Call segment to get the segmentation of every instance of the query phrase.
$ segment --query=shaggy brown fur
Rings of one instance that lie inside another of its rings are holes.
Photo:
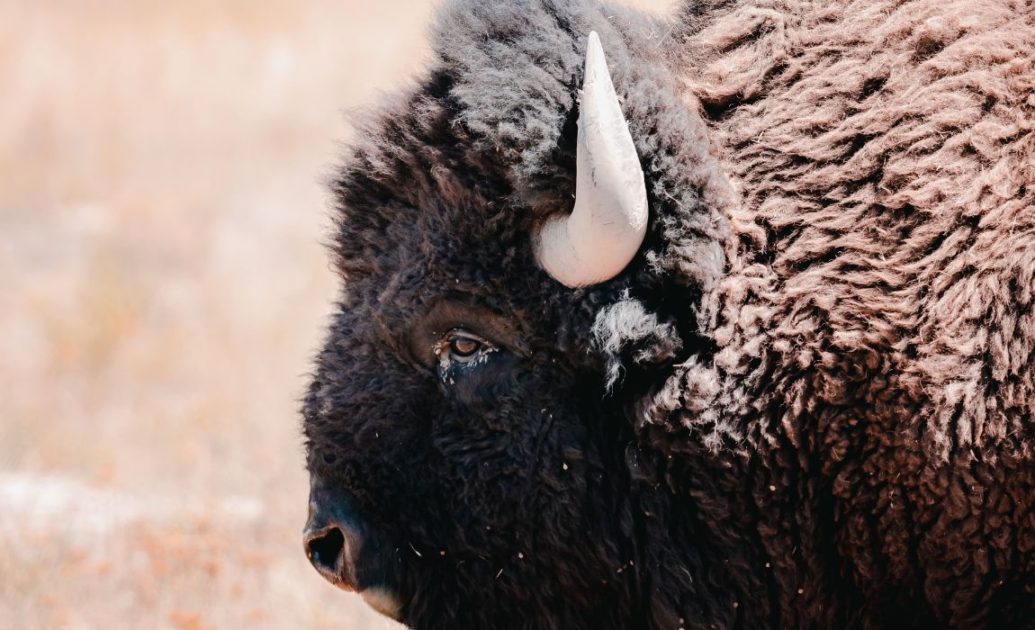
[[[728,209],[732,234],[724,246],[733,271],[705,293],[699,316],[719,348],[713,365],[685,364],[652,403],[641,424],[673,431],[691,431],[712,449],[723,444],[797,464],[758,481],[754,491],[760,513],[779,515],[761,537],[775,555],[792,539],[798,551],[772,569],[794,575],[779,593],[780,608],[806,610],[830,599],[830,577],[847,571],[874,601],[930,601],[953,626],[988,622],[999,604],[1035,598],[1035,155],[1035,14],[1030,3],[931,0],[927,2],[756,2],[712,11],[713,23],[686,35],[685,82],[700,104],[724,167],[740,196]],[[817,536],[817,524],[832,519],[840,528],[830,541]],[[830,568],[826,543],[846,561]]]
[[[454,1],[444,10],[434,37],[435,61],[421,85],[369,121],[334,185],[341,211],[335,252],[346,286],[304,408],[311,472],[348,495],[369,542],[362,563],[369,583],[399,595],[404,620],[420,627],[725,627],[1024,626],[1035,621],[1035,23],[1032,4],[1010,0],[690,1],[672,24],[580,0]],[[529,236],[549,215],[570,211],[577,95],[586,32],[599,31],[647,179],[651,222],[641,254],[611,282],[572,292],[535,267]],[[476,367],[437,368],[411,331],[483,324],[507,332]]]

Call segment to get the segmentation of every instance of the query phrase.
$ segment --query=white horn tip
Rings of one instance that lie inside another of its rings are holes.
[[[587,41],[587,64],[592,63],[597,63],[605,60],[602,46],[598,35],[596,31],[590,31]]]

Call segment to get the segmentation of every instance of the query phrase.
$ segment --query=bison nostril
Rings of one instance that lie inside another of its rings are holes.
[[[339,566],[339,558],[341,557],[345,541],[345,537],[340,529],[336,527],[335,526],[311,536],[306,542],[309,557],[314,566],[321,571],[336,574]]]
[[[314,476],[312,481],[307,522],[303,531],[303,542],[304,550],[313,567],[328,581],[345,590],[354,591],[359,588],[357,581],[358,562],[364,547],[363,537],[358,519],[353,512],[350,499],[341,490],[328,487]]]

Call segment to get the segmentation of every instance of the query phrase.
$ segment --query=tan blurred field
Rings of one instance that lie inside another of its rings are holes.
[[[432,6],[425,2],[239,0],[117,1],[6,0],[0,4],[0,423],[0,628],[391,627],[354,597],[335,590],[309,568],[299,544],[307,491],[297,407],[335,288],[322,247],[329,207],[321,184],[349,133],[342,110],[376,101],[379,91],[400,86],[421,67]],[[665,6],[672,2],[643,0],[635,5]]]

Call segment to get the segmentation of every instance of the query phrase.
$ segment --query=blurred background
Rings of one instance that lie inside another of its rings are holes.
[[[344,111],[377,103],[379,94],[407,84],[427,60],[425,34],[435,3],[413,1],[290,0],[3,0],[0,4],[0,628],[66,628],[395,627],[356,598],[330,587],[307,564],[300,543],[307,493],[298,403],[337,288],[321,244],[328,238],[329,204],[323,184],[350,133]],[[625,3],[654,10],[669,7],[673,0],[629,0]]]

